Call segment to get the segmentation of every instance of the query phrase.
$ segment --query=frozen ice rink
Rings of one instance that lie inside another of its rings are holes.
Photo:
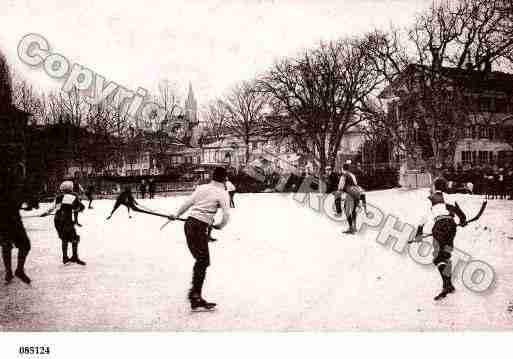
[[[93,202],[94,209],[84,211],[79,218],[84,227],[77,229],[81,236],[80,255],[88,266],[62,265],[59,239],[53,225],[53,217],[34,217],[44,210],[23,212],[24,222],[33,244],[25,269],[34,282],[30,287],[15,279],[11,285],[0,285],[0,329],[4,331],[66,331],[299,330],[504,330],[513,328],[513,201],[490,200],[482,219],[458,230],[455,242],[457,248],[492,265],[497,275],[494,289],[483,294],[477,294],[465,288],[458,275],[455,279],[456,292],[440,302],[432,301],[442,285],[435,267],[418,265],[407,255],[401,255],[376,242],[377,231],[368,230],[356,235],[343,235],[346,224],[336,222],[294,201],[291,195],[269,194],[236,195],[237,208],[232,211],[232,220],[225,230],[212,232],[218,241],[210,244],[212,266],[208,268],[204,297],[218,303],[218,310],[211,313],[190,313],[186,295],[190,282],[193,260],[186,246],[182,222],[171,223],[161,231],[164,219],[134,212],[129,220],[125,207],[120,208],[109,222],[105,220],[113,205],[112,199]],[[368,202],[414,225],[428,205],[425,190],[406,191],[388,190],[368,193]],[[145,207],[172,214],[184,196],[139,200]],[[456,195],[458,202],[470,218],[479,210],[482,200],[479,196]]]

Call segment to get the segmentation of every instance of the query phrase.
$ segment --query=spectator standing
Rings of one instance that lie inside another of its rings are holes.
[[[146,194],[146,183],[144,179],[143,179],[140,184],[139,189],[139,190],[141,194],[141,198],[144,199]]]

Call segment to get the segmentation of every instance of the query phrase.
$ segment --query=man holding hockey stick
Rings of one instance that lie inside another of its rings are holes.
[[[213,310],[216,304],[208,302],[202,298],[202,289],[206,274],[206,269],[210,264],[210,260],[208,243],[209,243],[207,231],[209,226],[220,231],[229,221],[229,196],[224,186],[224,182],[226,178],[226,169],[222,167],[218,167],[213,171],[212,180],[210,183],[198,186],[194,192],[181,206],[174,215],[169,216],[170,220],[178,219],[183,213],[189,210],[189,215],[186,221],[184,228],[188,247],[195,261],[192,278],[192,288],[190,289],[188,297],[193,311],[202,310]],[[222,218],[221,222],[213,225],[214,217],[219,207],[222,211]]]
[[[452,281],[452,272],[451,253],[453,249],[457,226],[454,217],[457,216],[459,220],[459,226],[466,226],[467,223],[466,216],[456,203],[454,205],[446,203],[443,194],[446,189],[446,181],[442,178],[437,178],[434,182],[434,187],[431,194],[428,198],[432,205],[430,213],[422,218],[417,228],[416,241],[421,241],[424,226],[430,217],[434,223],[432,231],[434,251],[433,256],[434,256],[433,263],[437,268],[440,274],[442,281],[442,291],[433,299],[436,301],[443,299],[449,294],[455,291]],[[479,217],[484,208],[478,213]]]

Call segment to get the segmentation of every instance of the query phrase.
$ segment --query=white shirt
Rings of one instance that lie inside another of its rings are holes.
[[[341,191],[344,189],[346,180],[346,175],[349,175],[352,179],[355,186],[357,186],[358,185],[356,179],[356,178],[353,173],[349,172],[343,172],[340,178],[338,186],[338,190]]]
[[[447,194],[443,194],[444,196],[444,203],[439,203],[432,206],[431,205],[430,211],[423,216],[422,217],[420,221],[419,225],[424,225],[429,222],[434,222],[435,218],[439,216],[446,215],[450,215],[450,213],[447,208],[445,204],[450,204],[454,205],[451,200],[447,198]]]
[[[229,196],[222,183],[210,182],[210,183],[198,186],[191,196],[192,205],[189,210],[189,216],[211,225],[214,221],[214,217],[218,209],[221,208],[226,211],[228,211],[229,205]]]
[[[236,189],[236,188],[230,181],[226,181],[225,186],[226,184],[226,189],[228,192],[235,191]]]

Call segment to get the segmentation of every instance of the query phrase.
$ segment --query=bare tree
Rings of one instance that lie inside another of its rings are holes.
[[[207,107],[204,111],[204,118],[205,120],[203,126],[201,143],[205,143],[219,141],[224,138],[228,131],[227,128],[227,120],[229,116],[228,110],[224,104],[221,100],[213,100]]]
[[[165,79],[159,82],[158,88],[158,92],[156,98],[157,102],[165,111],[165,112],[171,116],[176,116],[182,114],[183,110],[180,105],[180,97],[176,88],[176,85],[172,83],[169,80]]]
[[[255,84],[256,83],[245,81],[234,87],[221,104],[226,112],[220,116],[226,116],[222,125],[226,128],[227,133],[239,139],[246,145],[245,162],[246,164],[250,159],[251,150],[250,145],[251,141],[262,134],[262,126],[266,114],[265,110],[268,103],[268,96],[265,92],[257,91]]]
[[[492,70],[492,64],[506,64],[513,49],[512,24],[513,14],[501,8],[502,1],[462,0],[451,2],[447,1],[428,9],[419,15],[412,26],[408,29],[406,38],[401,37],[399,31],[393,29],[387,33],[377,31],[367,35],[367,47],[377,71],[391,84],[383,96],[397,99],[387,116],[379,115],[375,117],[375,121],[381,121],[392,131],[397,142],[409,152],[420,147],[423,159],[429,160],[438,165],[453,159],[457,142],[473,114],[479,85]]]
[[[275,116],[270,116],[265,124],[266,131],[276,138],[290,138],[302,154],[310,156],[317,162],[322,170],[328,165],[334,166],[343,135],[352,127],[364,120],[360,115],[369,96],[373,93],[383,80],[378,76],[365,47],[365,43],[359,39],[344,39],[321,44],[316,48],[306,52],[296,59],[285,59],[278,62],[259,80],[259,88],[271,96],[271,102]]]
[[[13,99],[12,94],[12,82],[9,67],[5,58],[2,52],[0,52],[0,111],[5,112],[12,106]]]

